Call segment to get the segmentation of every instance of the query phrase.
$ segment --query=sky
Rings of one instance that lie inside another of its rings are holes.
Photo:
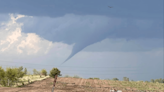
[[[97,77],[101,79],[110,79],[117,78],[122,81],[123,77],[127,77],[131,80],[139,81],[137,80],[149,81],[152,79],[164,78],[164,53],[163,10],[163,0],[102,0],[62,0],[1,0],[0,3],[0,64],[3,68],[10,67],[17,67],[21,66],[26,67],[28,71],[32,72],[33,69],[40,70],[45,68],[48,72],[53,68],[58,68],[63,76],[68,75],[72,76],[77,75],[83,78]]]

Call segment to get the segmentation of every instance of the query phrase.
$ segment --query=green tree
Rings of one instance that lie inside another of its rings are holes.
[[[76,75],[74,75],[73,78],[80,78],[80,76]]]
[[[26,76],[27,74],[27,69],[25,67],[24,72]]]
[[[157,83],[158,82],[159,84],[159,79],[155,79],[155,83]]]
[[[113,78],[113,80],[120,80],[117,78]]]
[[[37,75],[38,73],[36,69],[33,69],[33,75]]]
[[[9,86],[13,85],[15,82],[18,83],[16,82],[20,80],[18,79],[23,77],[25,73],[21,70],[23,70],[23,67],[18,67],[20,68],[6,68],[6,71],[4,71],[1,67],[0,70],[0,76],[1,82],[0,80],[1,85],[6,86],[8,86],[8,82],[9,82]]]
[[[5,72],[3,68],[1,66],[0,69],[0,84],[2,85],[6,83],[4,83],[5,81],[4,82],[5,77]]]
[[[57,68],[53,68],[50,72],[49,76],[53,78],[55,78],[55,75],[61,76],[60,72],[62,72]]]
[[[99,80],[99,78],[95,78],[93,79]]]
[[[125,77],[123,77],[123,81],[129,81],[129,78]]]
[[[1,66],[0,69],[0,80],[4,78],[5,76],[5,72],[3,68]]]
[[[151,79],[151,82],[154,83],[155,82],[154,79]]]
[[[159,83],[163,83],[163,81],[161,77],[159,80]]]
[[[44,69],[42,69],[41,73],[46,76],[47,76],[47,71]]]
[[[71,77],[69,75],[65,75],[66,78]]]
[[[18,72],[19,70],[15,68],[11,69],[13,68],[7,68],[5,74],[5,78],[4,82],[5,80],[4,85],[7,86],[8,79],[9,81],[9,86],[11,86],[14,82],[18,80],[18,78],[22,77],[23,76],[19,73],[21,72]]]
[[[37,71],[36,69],[33,69],[33,74],[36,75],[40,75],[40,79],[41,77],[41,71]]]
[[[13,69],[17,71],[17,78],[22,78],[25,74],[23,71],[23,67],[22,66],[18,68],[15,68]]]
[[[90,79],[95,79],[93,78],[87,78]]]

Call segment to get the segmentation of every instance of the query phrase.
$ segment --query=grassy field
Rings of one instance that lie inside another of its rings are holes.
[[[111,89],[122,90],[122,92],[133,92],[137,91],[139,92],[143,91],[154,92],[164,92],[164,83],[156,83],[136,81],[119,81],[109,80],[91,79],[86,79],[82,78],[75,76],[77,77],[58,77],[57,80],[56,84],[55,89],[56,90],[63,92],[78,92],[76,91],[84,92],[110,92]],[[25,83],[23,84],[30,84],[31,85],[26,86],[20,88],[24,89],[23,92],[24,90],[30,91],[28,90],[34,90],[34,92],[37,90],[41,90],[50,91],[52,87],[54,79],[53,78],[49,78],[49,76],[45,77],[45,76],[40,77],[39,75],[34,75],[36,76],[29,75],[31,76],[25,76],[22,78],[20,79]],[[5,91],[12,90],[20,90],[18,86],[18,89],[15,84],[15,87],[8,87],[8,89],[2,86],[0,90],[7,90]],[[19,83],[20,87],[22,84],[23,83]],[[30,80],[30,83],[27,81]],[[43,81],[40,81],[41,80]],[[37,82],[34,82],[35,81]]]
[[[60,77],[63,78],[59,80],[65,82],[65,81],[69,84],[74,84],[72,83],[79,85],[81,85],[86,86],[84,88],[88,89],[89,87],[94,88],[114,88],[120,90],[137,90],[148,91],[148,90],[152,92],[164,92],[164,83],[157,83],[147,82],[137,81],[139,82],[135,81],[122,81],[106,80],[90,79],[74,78],[68,77],[70,78],[66,78],[62,77],[64,78]],[[79,83],[76,83],[77,82]]]

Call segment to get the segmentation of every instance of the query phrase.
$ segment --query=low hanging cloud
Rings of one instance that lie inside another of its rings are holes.
[[[80,51],[84,49],[86,47],[90,45],[101,41],[107,38],[114,39],[119,39],[121,38],[129,40],[140,39],[145,39],[154,38],[161,39],[162,37],[162,24],[163,23],[158,20],[143,20],[139,19],[123,18],[118,18],[110,17],[95,15],[81,15],[67,14],[61,17],[52,18],[48,17],[36,17],[23,19],[18,21],[22,22],[20,21],[24,21],[23,32],[28,33],[30,32],[35,33],[41,37],[50,41],[57,42],[62,42],[70,45],[74,44],[71,55],[64,61],[68,60]]]

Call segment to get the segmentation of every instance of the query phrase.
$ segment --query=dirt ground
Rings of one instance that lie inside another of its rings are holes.
[[[57,82],[55,86],[54,92],[111,92],[109,91],[115,87],[109,86],[111,85],[106,85],[106,83],[104,81],[88,79],[69,78],[63,78],[59,77],[57,80]],[[9,87],[0,87],[0,92],[51,92],[52,88],[52,83],[54,79],[52,78],[49,78],[45,79],[41,81],[37,81],[33,83],[26,85],[22,87],[17,88]],[[140,91],[135,91],[135,89],[131,88],[127,88],[127,90],[123,90],[123,88],[122,91],[123,92],[138,92]],[[94,83],[99,83],[102,85],[97,85]],[[121,89],[117,88],[114,89],[118,89],[121,90]],[[147,92],[149,92],[148,90]]]

